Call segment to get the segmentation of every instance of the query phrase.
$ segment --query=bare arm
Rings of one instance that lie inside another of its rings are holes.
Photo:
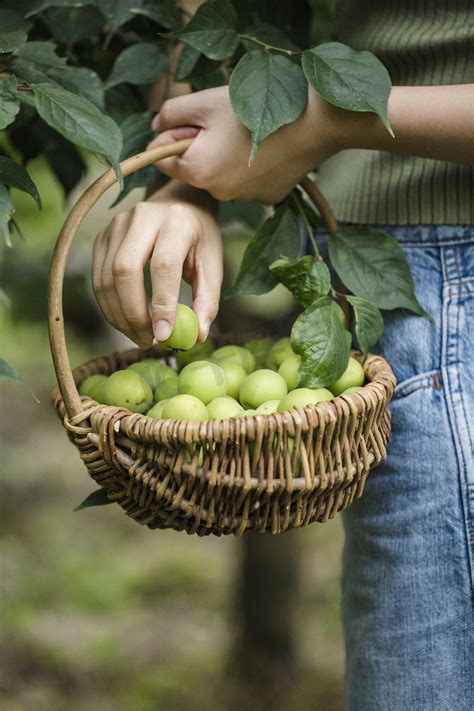
[[[281,200],[307,172],[341,150],[355,148],[386,151],[474,165],[474,84],[468,85],[413,87],[394,87],[390,95],[388,113],[395,135],[393,139],[375,114],[350,112],[328,104],[311,88],[307,108],[297,121],[281,128],[262,143],[250,168],[247,163],[250,147],[250,135],[232,111],[227,87],[208,90],[166,101],[153,125],[160,133],[153,146],[179,139],[186,127],[194,126],[201,130],[183,158],[166,159],[158,165],[167,174],[206,190],[219,199],[237,198],[272,203]]]
[[[340,146],[346,148],[358,148],[373,149],[460,163],[474,164],[474,84],[467,85],[394,87],[390,95],[388,109],[389,118],[396,137],[391,137],[374,114],[350,114],[343,111],[339,118]]]

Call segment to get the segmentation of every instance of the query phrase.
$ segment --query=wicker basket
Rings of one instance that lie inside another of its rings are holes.
[[[116,179],[109,169],[84,193],[70,213],[59,236],[52,259],[48,284],[50,342],[59,387],[52,394],[53,403],[92,478],[136,521],[152,528],[171,528],[201,535],[242,534],[246,531],[277,533],[331,518],[361,495],[369,470],[385,458],[390,431],[390,414],[388,406],[395,384],[393,372],[383,358],[371,355],[363,363],[368,382],[362,391],[287,412],[204,422],[156,420],[118,408],[98,404],[89,398],[79,396],[77,387],[91,373],[109,374],[145,357],[163,357],[165,362],[171,355],[157,347],[146,351],[134,349],[96,359],[72,371],[67,354],[62,307],[63,279],[68,252],[76,231],[89,210]],[[134,156],[122,163],[123,174],[127,175],[166,156],[181,154],[191,142],[182,141]],[[301,185],[315,202],[329,229],[334,229],[335,222],[329,207],[312,182],[305,179]]]

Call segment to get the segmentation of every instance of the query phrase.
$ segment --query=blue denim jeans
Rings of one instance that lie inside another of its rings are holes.
[[[424,319],[401,312],[386,312],[386,330],[378,348],[391,364],[399,380],[391,406],[393,427],[387,461],[369,475],[363,496],[344,513],[345,543],[343,558],[342,609],[347,652],[346,675],[346,711],[473,711],[474,703],[473,561],[474,543],[474,228],[425,226],[385,228],[399,240],[412,269],[419,300],[436,320],[436,327]]]

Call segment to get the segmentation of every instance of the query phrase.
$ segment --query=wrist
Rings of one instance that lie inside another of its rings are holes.
[[[175,179],[171,179],[165,185],[148,197],[148,200],[152,202],[180,202],[196,206],[214,215],[217,215],[218,202],[206,191]]]

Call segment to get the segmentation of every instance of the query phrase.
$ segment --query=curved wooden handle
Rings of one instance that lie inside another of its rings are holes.
[[[79,227],[90,210],[104,193],[109,188],[118,181],[113,170],[109,169],[98,178],[82,195],[71,210],[59,234],[53,253],[48,276],[48,327],[51,351],[58,384],[69,419],[85,411],[84,410],[73,376],[68,354],[64,327],[63,304],[63,286],[66,264],[71,245]],[[192,139],[186,139],[175,143],[148,150],[122,161],[120,165],[124,176],[130,175],[138,170],[164,158],[183,154],[192,143]],[[300,184],[318,209],[329,230],[337,230],[337,224],[330,206],[313,181],[306,177]]]

